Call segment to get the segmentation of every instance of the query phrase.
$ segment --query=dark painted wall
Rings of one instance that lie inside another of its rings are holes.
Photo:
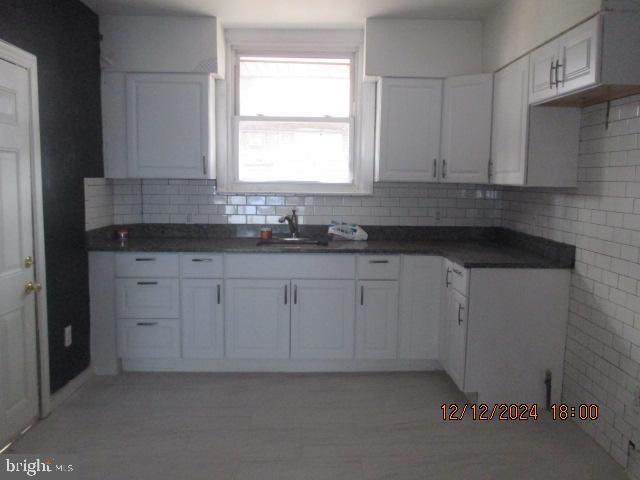
[[[46,248],[51,389],[55,392],[89,365],[89,309],[87,256],[84,249],[84,209],[83,178],[103,176],[100,100],[99,31],[98,17],[78,0],[0,0],[0,38],[37,56],[38,62],[43,180],[45,243]],[[72,324],[73,344],[69,349],[64,347],[64,326]]]

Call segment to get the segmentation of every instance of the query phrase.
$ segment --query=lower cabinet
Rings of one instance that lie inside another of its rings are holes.
[[[303,359],[349,359],[354,357],[354,315],[355,289],[354,281],[348,280],[292,280],[291,331],[291,357]]]
[[[255,279],[228,279],[225,283],[225,336],[226,354],[227,358],[246,359],[285,359],[290,357],[290,310],[291,292],[289,280]]]
[[[182,284],[182,354],[184,358],[224,358],[224,312],[222,298],[223,279],[183,279]]]
[[[465,368],[466,356],[467,324],[467,298],[449,285],[445,294],[445,304],[443,324],[443,330],[440,334],[444,336],[445,351],[441,354],[444,358],[443,365],[446,371],[459,389],[464,391]]]
[[[180,320],[150,319],[126,319],[118,321],[118,353],[121,358],[176,358],[180,357]]]
[[[358,296],[357,300],[356,341],[356,358],[367,359],[393,359],[397,357],[398,307],[398,281],[369,280],[371,281],[359,281],[357,285]]]

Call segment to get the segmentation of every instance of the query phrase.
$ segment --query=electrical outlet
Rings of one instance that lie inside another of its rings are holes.
[[[64,332],[64,346],[66,347],[70,347],[72,343],[72,327],[73,326],[69,325],[65,327]]]

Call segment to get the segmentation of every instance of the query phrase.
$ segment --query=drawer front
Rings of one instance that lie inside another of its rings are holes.
[[[181,263],[181,270],[183,278],[223,278],[223,256],[220,254],[211,254],[185,253],[180,255]]]
[[[468,296],[468,279],[469,277],[468,270],[461,266],[452,262],[447,263],[447,269],[446,273],[449,284],[453,286],[454,289],[463,295]]]
[[[289,254],[225,254],[225,278],[269,279],[355,279],[355,255],[341,254],[304,254],[293,253]]]
[[[159,319],[149,319],[147,320],[120,320],[118,324],[118,353],[121,358],[180,358],[180,327],[179,322]]]
[[[117,301],[117,314],[119,318],[179,318],[179,281],[175,279],[159,279],[138,278],[134,279],[116,279]]]
[[[358,278],[363,280],[380,279],[384,280],[386,279],[391,280],[398,279],[400,270],[400,255],[394,256],[383,255],[379,256],[373,255],[366,255],[362,256],[358,256],[357,264]]]
[[[118,253],[116,256],[116,277],[178,277],[179,273],[179,261],[178,254],[171,254],[148,252],[135,252],[131,253]]]

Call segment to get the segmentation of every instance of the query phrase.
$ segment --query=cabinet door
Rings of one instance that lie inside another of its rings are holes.
[[[183,279],[182,284],[182,348],[184,358],[222,358],[224,354],[224,334],[222,292],[222,280],[216,279]]]
[[[601,22],[601,17],[597,16],[592,19],[566,33],[558,40],[559,46],[560,64],[558,93],[563,94],[597,83],[599,79],[599,58]]]
[[[212,80],[206,75],[164,74],[127,74],[127,130],[128,172],[130,177],[155,178],[214,178],[211,166],[210,142],[212,138]]]
[[[398,307],[398,281],[359,281],[358,286],[356,333],[356,357],[367,359],[395,359],[397,355]]]
[[[461,391],[464,391],[464,385],[466,354],[467,330],[467,298],[454,289],[450,287],[447,292],[447,311],[446,318],[448,331],[447,340],[447,372]]]
[[[344,280],[292,280],[291,353],[291,358],[320,359],[347,359],[353,357],[354,349],[355,287],[354,281]]]
[[[438,337],[442,280],[442,257],[430,256],[402,256],[402,273],[400,281],[400,307],[399,348],[398,357],[404,359],[438,359]]]
[[[536,103],[557,95],[556,70],[556,62],[558,59],[558,40],[547,43],[531,53],[529,57],[529,103]]]
[[[178,279],[156,278],[137,278],[131,279],[119,277],[116,281],[116,292],[117,296],[116,305],[117,317],[122,318],[179,318],[180,314],[179,285]]]
[[[118,353],[120,358],[180,358],[180,325],[178,320],[153,319],[137,320],[126,319],[118,321]]]
[[[442,80],[434,80],[394,78],[382,78],[379,84],[379,105],[377,127],[377,179],[383,181],[437,181],[437,162],[440,150],[440,134],[442,99]]]
[[[443,182],[462,183],[487,183],[491,148],[491,131],[493,80],[493,74],[475,75],[452,77],[445,80],[444,95],[442,143],[441,178]]]
[[[227,358],[252,359],[278,359],[289,358],[290,334],[290,285],[288,280],[272,280],[232,279],[225,281],[225,342],[226,354]]]
[[[521,185],[525,183],[528,122],[528,80],[529,60],[527,56],[496,73],[494,79],[494,99],[492,145],[492,182],[498,184],[506,184]]]

